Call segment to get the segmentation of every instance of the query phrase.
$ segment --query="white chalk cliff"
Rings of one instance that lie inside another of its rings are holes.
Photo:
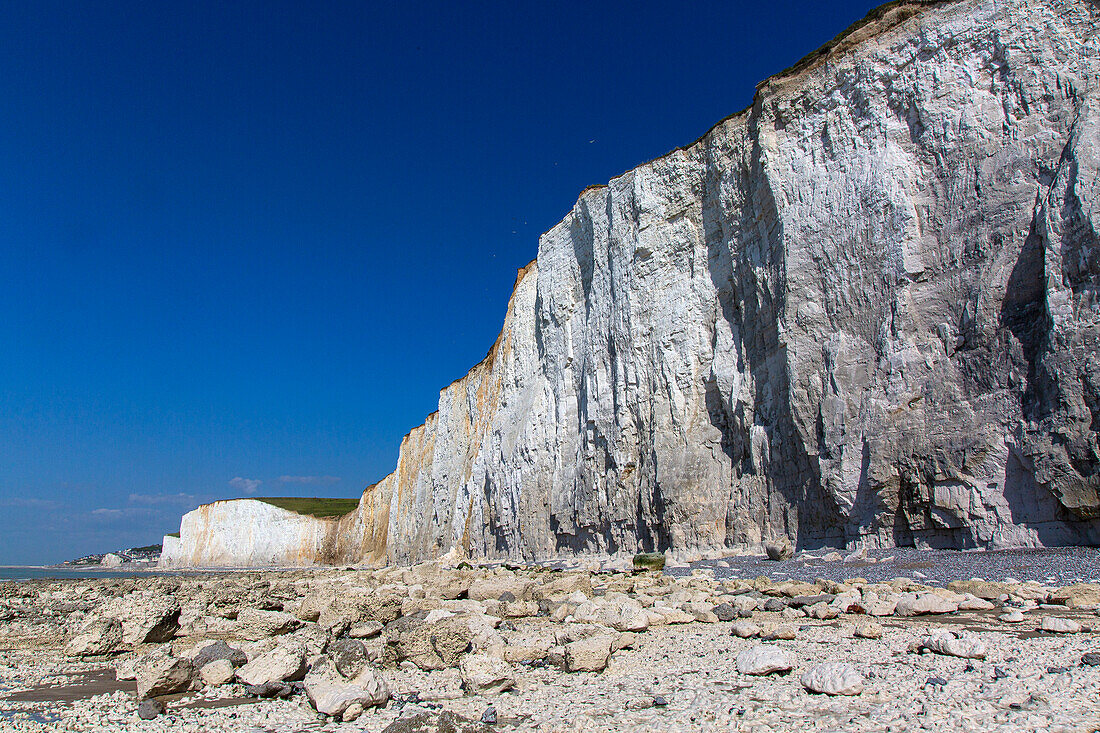
[[[485,360],[440,393],[439,410],[404,438],[395,472],[367,489],[356,511],[337,521],[278,516],[245,500],[201,507],[184,518],[180,540],[165,545],[164,564],[217,565],[419,561],[458,548],[473,558],[542,558],[585,552],[723,548],[788,534],[802,546],[903,544],[980,547],[1100,544],[1100,5],[1094,0],[962,0],[885,6],[833,44],[760,85],[751,107],[719,123],[698,141],[583,192],[570,214],[540,239],[537,260],[520,271],[500,335]]]

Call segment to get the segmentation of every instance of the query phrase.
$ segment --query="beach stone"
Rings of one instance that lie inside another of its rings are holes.
[[[633,558],[632,565],[634,570],[643,571],[649,570],[654,571],[660,571],[664,569],[666,561],[664,553],[638,553]]]
[[[236,668],[247,664],[248,659],[244,652],[229,645],[222,641],[218,640],[201,648],[192,659],[194,666],[199,669],[214,661],[223,659],[228,661]]]
[[[958,610],[991,610],[995,608],[994,604],[986,600],[977,597],[972,594],[966,593],[964,599],[958,603]]]
[[[794,554],[794,549],[790,537],[784,536],[766,542],[764,546],[765,552],[769,560],[776,561],[781,561],[790,559]]]
[[[732,624],[730,630],[732,635],[742,638],[746,638],[757,637],[761,635],[762,631],[761,627],[756,624],[749,621],[740,620]]]
[[[1050,616],[1045,616],[1042,620],[1040,626],[1040,630],[1047,632],[1064,634],[1075,633],[1079,633],[1082,629],[1082,625],[1072,619]]]
[[[1070,608],[1085,607],[1089,608],[1100,605],[1100,584],[1090,583],[1080,583],[1059,588],[1049,594],[1048,599],[1050,603],[1063,605]]]
[[[883,634],[883,629],[881,625],[873,621],[866,621],[857,625],[854,634],[857,638],[872,639],[880,639]]]
[[[157,652],[142,658],[135,666],[138,698],[145,698],[185,691],[189,689],[194,678],[195,670],[190,660]]]
[[[816,619],[823,620],[835,619],[840,615],[840,611],[829,603],[821,602],[804,608],[804,612],[809,616]]]
[[[905,617],[929,614],[939,614],[952,613],[958,610],[958,603],[931,592],[922,592],[918,593],[904,593],[899,597],[895,610],[895,615]]]
[[[1100,666],[1100,652],[1087,652],[1082,655],[1081,665],[1085,666]]]
[[[95,618],[83,626],[80,630],[68,643],[65,648],[66,655],[75,656],[87,656],[105,654],[115,651],[121,647],[123,639],[123,628],[121,622],[114,618]]]
[[[306,670],[304,649],[296,644],[278,646],[254,659],[237,670],[236,677],[246,685],[261,685],[266,682],[301,680]]]
[[[122,659],[115,661],[114,666],[116,680],[121,681],[136,680],[136,666],[140,660],[139,658],[130,658],[128,659]]]
[[[365,711],[364,705],[356,701],[348,706],[341,715],[341,720],[344,722],[353,722],[359,718]]]
[[[606,668],[608,660],[615,637],[604,634],[598,634],[587,638],[571,642],[564,645],[563,661],[565,672],[599,672]]]
[[[736,666],[739,673],[750,675],[763,675],[789,672],[795,665],[793,656],[787,651],[779,647],[767,645],[759,645],[738,653],[736,660]]]
[[[438,670],[457,665],[460,657],[470,646],[473,636],[469,624],[460,618],[450,617],[428,624],[413,624],[398,634],[394,645],[398,660],[412,662],[422,670]]]
[[[113,599],[104,607],[103,616],[116,618],[121,622],[123,630],[123,643],[130,644],[163,643],[171,640],[180,627],[179,621],[181,610],[179,603],[171,596],[149,592],[133,592],[123,597]]]
[[[227,659],[218,659],[208,663],[199,669],[199,674],[205,685],[212,686],[218,686],[227,684],[233,680],[235,676],[235,670],[231,662]]]
[[[723,602],[714,607],[713,612],[720,622],[729,622],[739,617],[738,613],[730,603]]]
[[[354,678],[368,662],[368,654],[366,646],[360,641],[356,639],[339,639],[329,645],[326,652],[331,658],[336,669],[343,677]]]
[[[242,638],[254,641],[287,633],[299,627],[302,622],[295,616],[286,612],[262,610],[251,608],[245,608],[239,612],[236,621],[236,635]]]
[[[484,710],[480,719],[482,723],[489,724],[496,724],[498,719],[497,709],[491,705]]]
[[[152,720],[166,713],[166,707],[162,701],[154,699],[143,699],[138,703],[137,713],[139,718],[143,720]]]
[[[383,704],[390,699],[390,691],[388,685],[370,666],[365,667],[350,681],[340,675],[327,657],[322,657],[317,661],[302,681],[307,696],[314,708],[320,713],[330,716],[341,716],[352,704],[359,704],[365,708]]]
[[[858,695],[864,690],[864,678],[853,665],[842,663],[824,663],[816,666],[802,675],[801,682],[804,687],[812,692],[830,695]]]
[[[269,681],[258,685],[244,685],[245,693],[250,696],[266,699],[276,698],[285,699],[291,697],[296,689],[293,686],[283,681]]]
[[[799,595],[788,598],[786,606],[796,608],[802,608],[819,604],[830,604],[836,597],[832,594],[814,594],[812,595]]]
[[[362,621],[351,624],[347,632],[347,636],[354,639],[366,639],[378,636],[382,631],[384,627],[382,623],[375,621]]]
[[[1013,584],[972,579],[965,581],[952,581],[947,584],[947,589],[960,594],[970,594],[980,599],[989,601],[996,600],[1002,596],[1011,593],[1014,588]]]
[[[496,577],[480,578],[473,580],[469,587],[467,595],[470,600],[482,601],[487,600],[498,600],[504,593],[511,593],[514,599],[526,599],[535,584],[533,580],[512,577]]]
[[[1018,623],[1023,622],[1025,618],[1022,612],[1017,609],[1014,609],[998,616],[998,620],[1004,623]]]
[[[770,598],[764,603],[763,610],[769,612],[782,612],[787,607],[787,603],[783,599],[777,598]]]
[[[763,638],[766,640],[794,640],[797,635],[794,627],[787,625],[779,625],[769,632],[765,632]]]
[[[460,662],[460,672],[462,676],[464,688],[469,692],[480,694],[496,694],[512,688],[515,684],[515,679],[511,665],[500,659],[483,654],[471,654],[462,658]]]
[[[986,647],[980,640],[964,635],[960,632],[944,631],[940,630],[921,637],[913,646],[913,650],[918,651],[926,649],[939,654],[964,658],[979,659],[984,659],[986,655]]]

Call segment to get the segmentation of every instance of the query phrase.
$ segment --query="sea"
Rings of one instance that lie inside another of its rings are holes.
[[[98,569],[94,567],[11,566],[0,566],[0,581],[15,581],[35,579],[66,579],[101,578],[144,577],[155,571],[147,569],[134,570],[120,569]]]

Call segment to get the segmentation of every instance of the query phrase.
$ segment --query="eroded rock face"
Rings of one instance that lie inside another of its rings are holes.
[[[571,213],[540,239],[537,260],[520,272],[499,339],[483,362],[441,392],[438,410],[403,440],[396,471],[365,492],[357,511],[339,520],[294,519],[293,530],[225,520],[232,509],[203,507],[185,517],[180,541],[165,543],[165,564],[349,561],[410,562],[457,550],[475,558],[541,558],[587,551],[716,548],[790,534],[798,546],[837,545],[1027,546],[1100,542],[1100,361],[1097,295],[1100,279],[1100,12],[1087,0],[982,1],[894,6],[817,58],[761,84],[752,107],[719,123],[700,140],[582,193]]]

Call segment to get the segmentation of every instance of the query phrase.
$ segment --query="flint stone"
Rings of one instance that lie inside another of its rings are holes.
[[[234,668],[243,666],[248,663],[248,659],[244,652],[229,645],[219,640],[205,646],[196,653],[192,660],[195,667],[201,669],[211,662],[224,659],[230,662]]]
[[[166,713],[165,705],[162,701],[154,699],[143,699],[138,703],[137,713],[139,718],[143,720],[152,720],[161,715]]]

